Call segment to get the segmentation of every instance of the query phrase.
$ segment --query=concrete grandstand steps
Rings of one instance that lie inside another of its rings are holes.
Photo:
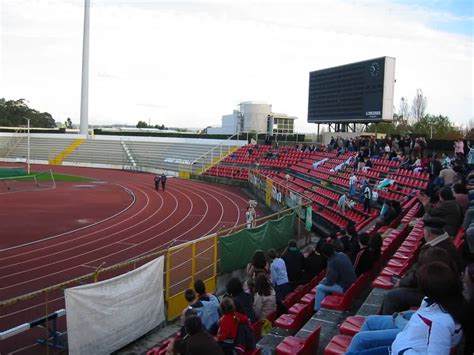
[[[128,141],[127,144],[136,160],[137,165],[146,167],[162,169],[163,170],[179,171],[183,166],[188,169],[193,162],[214,147],[216,145],[206,144],[172,143],[154,142],[146,142]],[[211,162],[209,156],[209,161],[204,162],[207,164]]]
[[[115,140],[88,139],[83,143],[64,160],[65,163],[82,163],[103,164],[105,165],[110,164],[123,166],[127,161],[125,153],[122,148],[120,141]]]
[[[75,138],[56,138],[36,137],[31,134],[30,141],[30,156],[31,160],[40,160],[47,161],[58,155],[74,142]],[[27,136],[25,135],[8,155],[7,158],[23,158],[28,156],[28,145]]]

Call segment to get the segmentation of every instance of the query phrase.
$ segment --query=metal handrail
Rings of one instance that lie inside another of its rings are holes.
[[[231,138],[241,136],[239,135],[246,132],[238,132],[222,141],[220,144],[214,147],[213,147],[208,151],[204,153],[199,157],[194,160],[193,160],[191,164],[193,164],[197,162],[199,160],[203,158],[209,154],[210,152],[219,147],[223,145],[223,143],[227,141],[233,139]],[[248,135],[248,132],[247,133]]]
[[[211,158],[211,162],[213,161],[214,157],[214,151],[215,151],[220,148],[220,152],[219,157],[222,157],[224,143],[231,140],[235,137],[239,137],[242,133],[246,133],[244,132],[238,132],[224,140],[219,144],[218,145],[211,148],[211,149],[192,161],[189,166],[189,172],[192,173],[194,163],[195,165],[200,159],[202,163],[201,165],[202,173],[204,170],[204,159],[210,156]],[[230,144],[227,147],[227,151],[229,152],[231,148]],[[247,136],[247,140],[248,142],[248,138]],[[248,131],[247,134],[248,136]]]

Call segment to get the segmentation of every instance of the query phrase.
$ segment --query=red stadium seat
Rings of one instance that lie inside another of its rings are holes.
[[[387,276],[378,276],[372,283],[372,287],[375,288],[388,289],[392,289],[394,286],[392,282],[391,281],[391,277]]]
[[[362,316],[354,315],[356,316],[351,316],[347,317],[341,325],[340,324],[339,330],[341,334],[346,335],[353,336],[360,331],[360,329],[366,318],[366,317]]]
[[[276,319],[273,325],[280,328],[286,329],[295,334],[302,326],[304,322],[312,316],[313,312],[310,304],[306,304],[306,306],[301,309],[298,314],[285,314],[281,315],[278,319]]]
[[[343,294],[339,293],[335,293],[328,296],[324,298],[321,304],[321,307],[326,308],[342,311],[350,310],[352,306],[352,302],[359,294],[361,290],[366,284],[369,278],[369,273],[365,273],[358,278]]]
[[[287,337],[277,346],[276,350],[276,354],[279,355],[295,354],[298,355],[311,355],[316,353],[318,348],[321,328],[318,326],[312,331],[308,337],[304,338],[299,338],[291,336]]]
[[[345,335],[335,335],[331,340],[324,350],[324,355],[340,355],[345,354],[346,350],[350,344],[352,337]]]

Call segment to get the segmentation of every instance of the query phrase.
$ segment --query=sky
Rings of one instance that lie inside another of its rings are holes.
[[[94,125],[119,124],[135,124],[140,120],[169,127],[198,128],[220,125],[222,115],[231,113],[241,101],[263,101],[272,104],[273,111],[298,117],[295,123],[297,132],[316,132],[316,125],[307,123],[309,72],[352,62],[385,56],[396,57],[394,104],[397,112],[401,96],[412,102],[418,88],[422,89],[428,101],[427,113],[448,115],[456,124],[465,124],[474,119],[473,77],[474,27],[473,1],[467,0],[390,0],[227,1],[91,0],[90,43],[89,123]],[[56,121],[64,122],[68,116],[75,123],[79,123],[80,103],[83,17],[84,0],[0,0],[0,96],[9,99],[26,98],[30,107],[51,113]]]

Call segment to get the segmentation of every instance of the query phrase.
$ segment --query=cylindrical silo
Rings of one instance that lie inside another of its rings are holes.
[[[267,118],[271,113],[271,105],[263,102],[257,102],[249,101],[247,102],[242,102],[240,105],[240,112],[242,113],[244,120],[244,131],[255,131],[259,133],[267,133]]]

